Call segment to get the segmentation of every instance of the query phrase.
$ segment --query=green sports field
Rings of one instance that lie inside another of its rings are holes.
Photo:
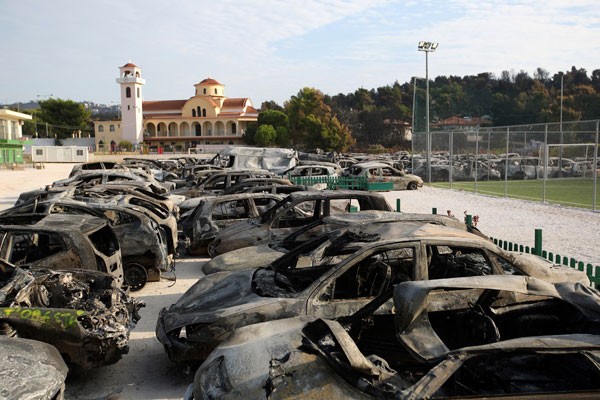
[[[544,186],[544,181],[540,179],[536,180],[482,181],[474,182],[453,182],[452,184],[441,182],[436,182],[432,183],[432,187],[447,188],[469,191],[494,196],[516,198],[550,203],[579,208],[593,208],[594,180],[589,178],[557,178],[555,179],[548,179]],[[596,191],[596,205],[595,209],[600,209],[600,181],[598,181]]]

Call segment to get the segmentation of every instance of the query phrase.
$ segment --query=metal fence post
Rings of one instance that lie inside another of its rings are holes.
[[[401,199],[397,198],[399,199],[396,199],[396,212],[401,212]]]
[[[535,229],[535,243],[534,254],[541,256],[542,252],[542,229]]]
[[[600,121],[596,121],[595,143],[594,150],[593,172],[594,176],[593,183],[593,204],[592,208],[595,212],[596,210],[597,188],[597,173],[598,151],[599,133]]]

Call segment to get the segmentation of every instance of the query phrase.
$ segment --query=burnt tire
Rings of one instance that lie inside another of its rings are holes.
[[[409,182],[407,186],[407,190],[417,190],[418,186],[416,182]]]
[[[144,287],[148,280],[148,274],[145,268],[140,264],[131,262],[124,265],[124,282],[123,286],[127,288],[131,291],[135,291],[139,290]]]

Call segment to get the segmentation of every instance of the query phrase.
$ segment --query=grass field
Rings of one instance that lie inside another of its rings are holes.
[[[544,188],[544,181],[540,179],[536,180],[483,181],[473,182],[454,182],[451,184],[443,182],[436,182],[432,183],[432,187],[447,188],[461,190],[502,197],[517,198],[563,205],[572,207],[593,209],[594,180],[589,178],[558,178],[556,179],[548,179]],[[596,191],[596,210],[600,209],[600,183],[598,181]]]

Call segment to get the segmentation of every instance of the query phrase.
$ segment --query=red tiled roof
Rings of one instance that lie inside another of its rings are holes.
[[[242,107],[245,105],[247,98],[227,98],[229,99],[225,99],[223,104],[223,108],[228,107]]]
[[[213,84],[219,85],[223,85],[217,81],[216,80],[209,77],[203,80],[198,84],[203,85],[203,84],[210,85],[215,85]]]
[[[142,105],[144,113],[169,110],[181,109],[188,100],[163,100],[161,101],[143,101]]]
[[[126,64],[121,67],[121,68],[128,67],[132,67],[139,68],[138,66],[130,62]]]
[[[440,121],[434,125],[441,126],[476,126],[489,124],[492,122],[488,119],[479,117],[474,117],[466,118],[458,116],[454,116]]]

